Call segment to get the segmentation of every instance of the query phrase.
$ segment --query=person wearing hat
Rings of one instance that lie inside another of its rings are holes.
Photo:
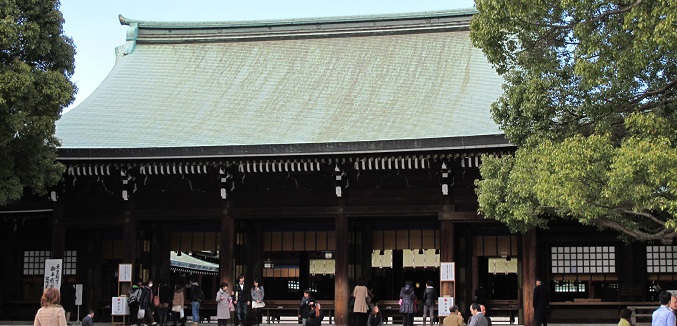
[[[549,303],[549,292],[547,288],[543,285],[541,280],[537,278],[536,283],[536,287],[534,288],[533,295],[534,321],[536,326],[547,326],[547,310]]]
[[[130,312],[130,325],[138,325],[139,323],[138,316],[139,304],[140,306],[141,289],[139,285],[137,285],[142,283],[138,281],[138,284],[134,284],[130,289],[129,297],[128,300],[128,304]]]

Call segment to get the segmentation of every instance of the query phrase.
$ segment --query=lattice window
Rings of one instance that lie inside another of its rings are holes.
[[[289,280],[287,285],[289,293],[290,292],[299,292],[300,288],[300,282],[295,280]]]
[[[568,281],[555,281],[554,291],[558,293],[578,293],[585,292],[586,290],[586,284],[582,282]]]
[[[647,273],[670,273],[677,272],[677,246],[657,245],[659,246],[646,246]]]
[[[551,265],[552,273],[559,274],[583,274],[606,273],[615,273],[615,247],[611,246],[593,246],[589,247],[551,247]]]
[[[50,258],[51,254],[51,251],[24,251],[24,258],[23,275],[44,275],[45,260]],[[63,271],[64,275],[76,275],[77,267],[77,251],[64,251],[63,266]]]

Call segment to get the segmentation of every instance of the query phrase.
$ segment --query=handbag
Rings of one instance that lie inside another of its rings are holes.
[[[143,319],[145,316],[145,310],[143,309],[139,309],[141,310],[138,310],[137,314],[137,318],[139,319]]]
[[[252,308],[256,309],[265,307],[265,303],[263,301],[259,302],[256,301],[252,302]]]
[[[232,298],[229,302],[229,311],[233,312],[234,310],[235,312],[235,308],[232,302]]]
[[[159,296],[155,295],[157,296],[154,296],[153,300],[153,304],[156,308],[157,307],[160,305],[160,300]]]

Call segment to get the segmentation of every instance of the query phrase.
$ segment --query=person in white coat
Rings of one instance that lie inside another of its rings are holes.
[[[215,300],[217,304],[217,314],[218,326],[227,326],[228,322],[228,319],[230,319],[230,314],[231,296],[228,290],[228,284],[224,282],[225,283],[221,283],[219,291],[216,294]]]

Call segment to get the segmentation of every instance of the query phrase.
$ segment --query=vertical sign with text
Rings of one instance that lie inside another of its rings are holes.
[[[118,279],[119,282],[131,282],[132,280],[132,265],[130,264],[119,264],[119,268]]]
[[[451,262],[442,262],[440,266],[440,281],[445,282],[451,281],[455,281],[455,263]]]
[[[60,289],[61,285],[62,271],[62,259],[45,259],[44,281],[44,285],[43,289],[52,288]]]
[[[76,284],[75,287],[75,305],[77,306],[82,306],[83,284]]]

